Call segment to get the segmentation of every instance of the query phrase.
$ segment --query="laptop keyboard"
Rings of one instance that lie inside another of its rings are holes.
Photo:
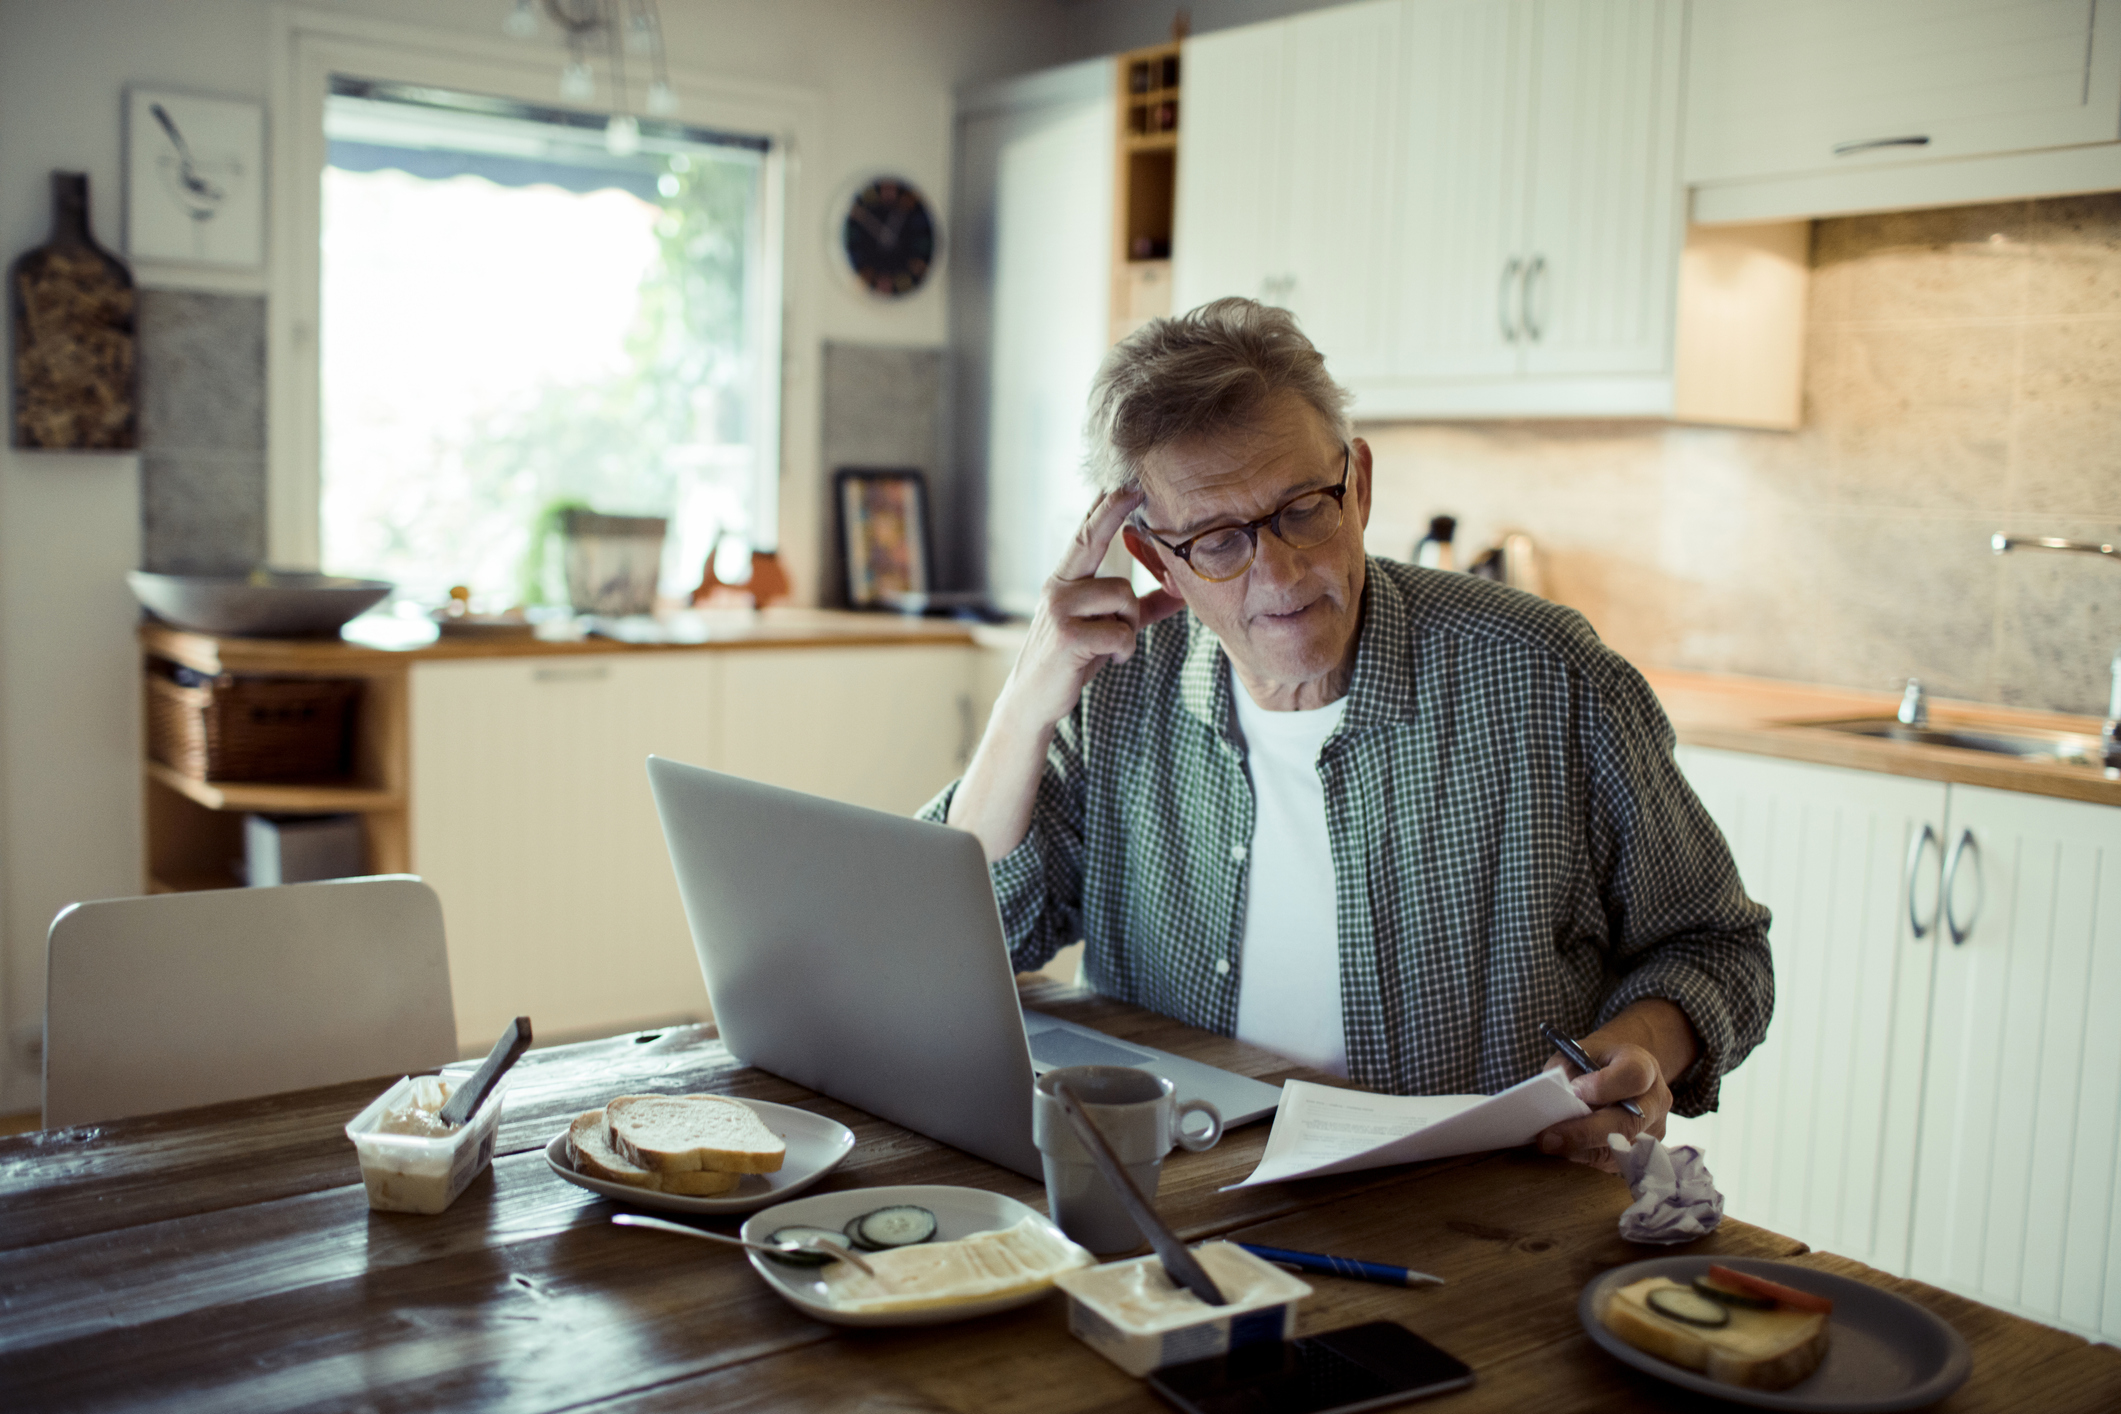
[[[1052,1067],[1092,1064],[1133,1066],[1152,1058],[1147,1052],[1094,1038],[1075,1031],[1055,1027],[1030,1034],[1030,1055],[1039,1066]]]

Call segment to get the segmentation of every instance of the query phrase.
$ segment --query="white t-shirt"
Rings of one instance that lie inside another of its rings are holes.
[[[1322,745],[1342,721],[1346,697],[1314,710],[1273,712],[1258,708],[1241,682],[1232,682],[1237,721],[1244,737],[1256,806],[1255,828],[1249,851],[1236,1031],[1240,1039],[1337,1075],[1346,1076],[1346,1041],[1342,1012],[1335,876],[1317,760]]]

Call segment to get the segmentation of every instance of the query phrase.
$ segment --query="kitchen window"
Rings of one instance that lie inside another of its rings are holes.
[[[559,505],[668,517],[662,590],[678,595],[698,581],[709,546],[721,537],[726,579],[777,538],[779,290],[764,248],[770,141],[644,119],[638,124],[429,88],[333,77],[325,106],[320,313],[321,559],[326,570],[391,579],[405,597],[432,603],[467,584],[479,609],[555,599],[554,557],[540,553],[543,530]]]

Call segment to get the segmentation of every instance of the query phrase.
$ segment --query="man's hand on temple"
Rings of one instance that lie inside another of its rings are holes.
[[[1073,711],[1084,686],[1106,663],[1124,663],[1133,655],[1139,630],[1183,608],[1181,600],[1161,589],[1140,599],[1126,578],[1097,576],[1111,544],[1144,497],[1139,490],[1103,495],[1094,503],[1043,590],[1026,642],[996,709],[1017,718],[1022,725],[1049,728]]]
[[[1664,999],[1649,999],[1633,1004],[1579,1044],[1601,1068],[1585,1075],[1557,1054],[1545,1068],[1563,1070],[1579,1098],[1594,1109],[1591,1115],[1549,1127],[1536,1141],[1541,1150],[1612,1172],[1618,1171],[1606,1138],[1616,1132],[1632,1139],[1645,1131],[1662,1140],[1674,1099],[1666,1077],[1683,1075],[1698,1053],[1698,1041],[1682,1010]],[[1622,1100],[1632,1100],[1643,1113],[1639,1119],[1620,1107]]]
[[[1111,543],[1144,497],[1139,490],[1103,495],[1094,503],[1044,589],[1024,646],[995,705],[987,729],[949,807],[948,823],[977,835],[990,862],[1006,857],[1028,833],[1033,800],[1055,726],[1075,709],[1084,685],[1108,663],[1123,663],[1133,655],[1139,630],[1181,609],[1183,601],[1161,589],[1142,599],[1125,578],[1097,576]]]

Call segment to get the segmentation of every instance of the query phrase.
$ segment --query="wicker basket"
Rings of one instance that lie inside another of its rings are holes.
[[[348,773],[351,729],[362,684],[360,680],[241,677],[225,674],[189,686],[153,669],[148,675],[150,752],[154,758],[200,781],[311,781],[344,778]]]

